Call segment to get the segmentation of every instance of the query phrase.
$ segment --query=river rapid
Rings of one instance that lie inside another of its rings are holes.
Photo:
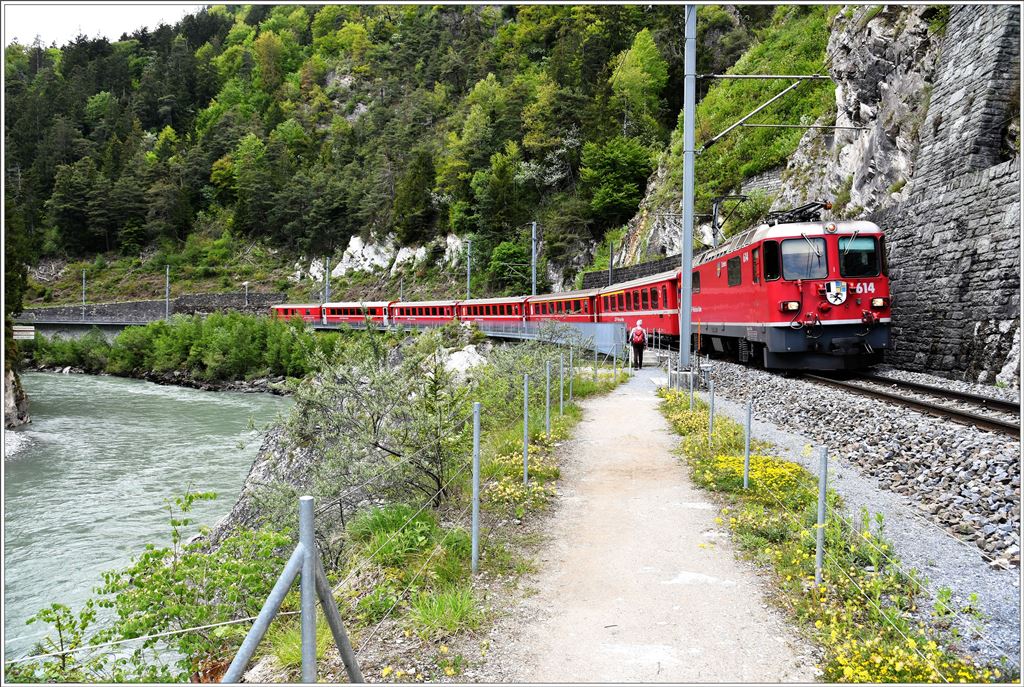
[[[261,427],[290,408],[291,399],[262,393],[209,392],[114,377],[27,372],[21,378],[30,402],[31,425],[4,432],[4,642],[8,658],[22,656],[47,630],[24,622],[41,608],[55,601],[70,605],[75,612],[101,582],[102,571],[125,566],[150,542],[162,546],[171,543],[165,500],[181,495],[185,490],[218,492],[218,500],[196,502],[192,515],[197,522],[210,525],[231,509],[261,442],[259,433],[250,426]]]

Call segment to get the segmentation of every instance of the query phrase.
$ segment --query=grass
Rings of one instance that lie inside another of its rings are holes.
[[[687,394],[663,391],[662,411],[677,432],[682,435],[681,450],[695,484],[718,495],[724,504],[718,523],[727,525],[741,550],[768,570],[774,579],[777,600],[789,610],[823,648],[822,679],[827,682],[992,682],[1004,677],[999,670],[957,653],[955,637],[930,623],[919,606],[923,585],[914,571],[905,571],[884,533],[884,520],[877,514],[873,521],[865,511],[858,525],[836,515],[843,508],[840,496],[830,489],[827,495],[828,512],[825,528],[825,561],[822,586],[814,587],[817,478],[795,463],[765,454],[769,446],[753,441],[749,489],[743,489],[743,427],[725,417],[716,417],[713,437],[707,437],[707,405],[699,401],[690,409]]]
[[[471,588],[464,586],[421,593],[412,602],[409,614],[409,619],[416,632],[425,639],[438,640],[463,631],[478,629],[484,616],[479,608]]]
[[[269,646],[270,650],[282,667],[289,669],[297,669],[301,666],[302,658],[302,642],[301,623],[296,621],[284,622],[280,620],[273,624],[267,633],[265,640]],[[333,645],[333,639],[323,613],[318,610],[316,625],[317,629],[316,654],[318,660],[323,658],[329,646]]]

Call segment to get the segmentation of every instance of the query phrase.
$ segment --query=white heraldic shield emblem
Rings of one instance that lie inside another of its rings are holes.
[[[831,305],[840,305],[844,303],[847,297],[848,289],[847,282],[837,280],[825,283],[825,292],[826,298]]]

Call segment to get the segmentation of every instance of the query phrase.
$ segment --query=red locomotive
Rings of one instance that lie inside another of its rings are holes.
[[[823,205],[816,203],[791,211],[769,215],[768,222],[735,236],[724,244],[696,255],[692,275],[692,345],[698,352],[725,355],[773,369],[833,370],[862,368],[879,362],[890,343],[891,309],[883,233],[876,224],[864,221],[824,222],[815,219]],[[541,295],[457,301],[338,303],[273,306],[273,316],[326,324],[363,322],[366,317],[378,324],[440,325],[453,320],[483,323],[555,320],[570,322],[615,322],[629,330],[638,318],[649,332],[658,332],[668,340],[679,337],[680,269],[602,288]]]

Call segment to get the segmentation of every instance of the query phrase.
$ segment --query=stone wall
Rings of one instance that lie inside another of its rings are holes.
[[[619,283],[679,268],[682,256],[676,255],[658,260],[625,267],[613,267],[611,284]],[[598,272],[591,272],[584,275],[582,285],[583,289],[606,287],[609,283],[608,269]]]
[[[869,217],[887,232],[893,300],[893,332],[896,348],[887,359],[901,367],[985,382],[1019,385],[1020,241],[1021,206],[1019,157],[1000,162],[1006,125],[1012,117],[1011,102],[1017,95],[1020,55],[1018,6],[954,6],[936,71],[931,104],[923,126],[921,149],[907,200]]]
[[[196,294],[179,296],[170,300],[170,314],[208,314],[212,312],[238,311],[253,314],[266,314],[271,305],[285,302],[285,293],[249,293],[247,299],[244,293],[223,293],[219,294]],[[84,319],[110,322],[143,323],[164,318],[166,311],[165,300],[147,300],[113,303],[85,304]],[[80,305],[26,309],[16,320],[27,324],[36,321],[82,321],[84,308]]]

